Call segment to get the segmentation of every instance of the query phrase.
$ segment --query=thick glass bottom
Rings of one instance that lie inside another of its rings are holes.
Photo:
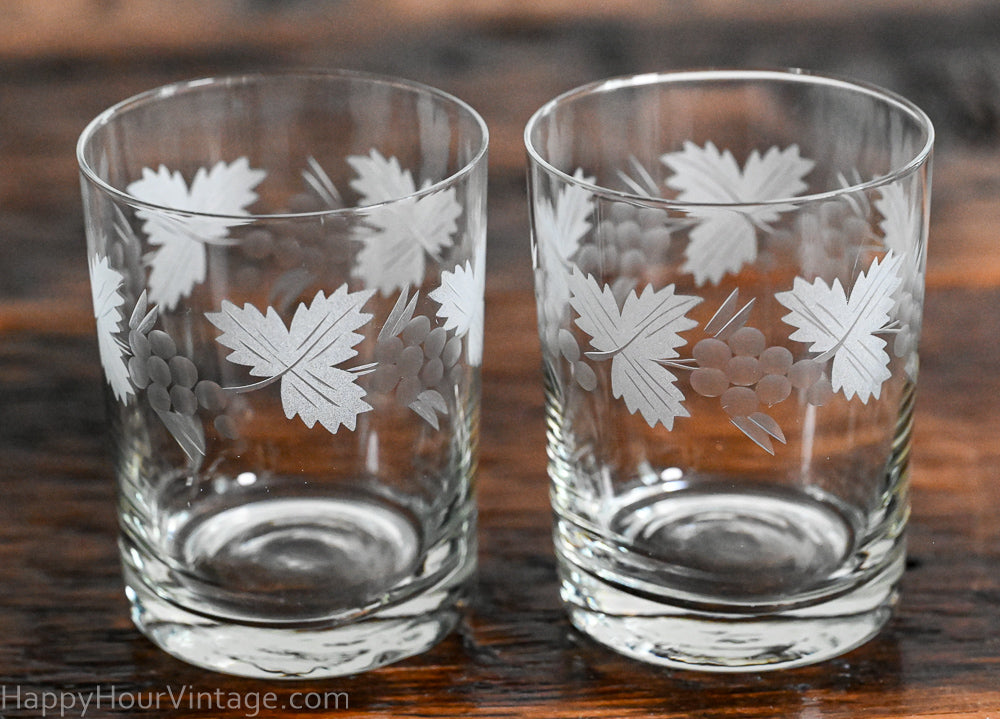
[[[646,662],[673,667],[720,672],[755,671],[808,665],[843,654],[873,637],[890,617],[903,567],[905,550],[902,536],[884,537],[866,546],[857,546],[850,518],[833,505],[797,492],[691,492],[655,494],[642,501],[623,504],[600,533],[561,518],[556,522],[555,539],[561,582],[561,593],[574,627],[620,653]]]
[[[856,603],[856,597],[848,597],[815,608],[809,612],[793,612],[757,617],[693,612],[663,605],[645,606],[642,600],[590,577],[583,578],[571,570],[563,575],[562,596],[568,603],[570,620],[575,627],[610,649],[643,662],[681,669],[721,672],[765,671],[809,665],[837,657],[863,644],[876,635],[889,618],[897,596],[894,588],[881,595],[872,608],[856,613],[846,613],[843,607]],[[614,613],[601,611],[608,604],[614,605]],[[872,588],[859,590],[859,594],[872,595]],[[629,605],[629,614],[621,613],[624,604]]]
[[[454,535],[430,548],[422,548],[417,527],[392,506],[341,498],[262,500],[201,517],[177,532],[177,556],[169,564],[123,535],[122,550],[127,595],[131,603],[133,621],[146,636],[171,655],[200,667],[235,675],[264,678],[316,678],[348,675],[379,667],[423,652],[443,638],[457,623],[467,581],[475,567],[474,521],[458,522]]]

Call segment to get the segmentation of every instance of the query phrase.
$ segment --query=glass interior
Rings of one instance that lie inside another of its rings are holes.
[[[811,195],[843,190],[845,186],[877,183],[918,167],[930,151],[934,134],[924,113],[904,99],[875,88],[802,73],[718,71],[655,75],[601,82],[569,92],[542,107],[530,121],[524,134],[529,153],[540,163],[568,176],[580,169],[599,187],[626,194],[637,194],[634,182],[622,181],[622,160],[628,157],[634,179],[644,189],[655,184],[665,199],[673,199],[663,181],[670,170],[659,160],[662,154],[682,150],[686,142],[702,146],[711,141],[720,151],[729,150],[741,167],[753,151],[797,145],[801,154],[816,161],[816,171],[809,177]]]
[[[351,155],[366,156],[376,147],[386,157],[396,157],[403,168],[412,168],[418,190],[447,181],[472,166],[486,151],[487,129],[477,114],[464,103],[431,88],[368,75],[345,73],[251,76],[184,83],[143,94],[119,104],[95,119],[82,135],[77,152],[85,176],[114,193],[127,195],[126,186],[141,178],[143,169],[165,166],[189,179],[200,168],[245,157],[253,168],[266,168],[269,179],[258,188],[259,201],[249,209],[253,215],[288,214],[296,210],[290,199],[301,186],[303,169],[318,165],[330,179],[342,207],[357,207],[359,196],[349,183],[355,172],[344,160]]]

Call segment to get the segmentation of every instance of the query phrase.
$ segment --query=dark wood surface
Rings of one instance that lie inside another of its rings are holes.
[[[85,716],[248,716],[255,697],[287,704],[310,692],[344,692],[325,715],[551,717],[1000,717],[1000,372],[1000,4],[992,2],[686,2],[390,3],[340,2],[132,2],[12,0],[0,7],[0,684],[4,717],[42,716],[30,698],[103,691],[103,706],[89,708]],[[425,655],[365,675],[309,684],[255,682],[206,673],[175,661],[152,646],[131,627],[119,577],[110,464],[104,445],[103,407],[87,275],[74,143],[85,122],[114,101],[165,82],[213,74],[304,66],[343,67],[402,75],[455,92],[480,110],[491,127],[490,241],[482,449],[480,466],[481,558],[476,597],[460,630]],[[800,66],[876,82],[907,95],[930,112],[938,130],[925,329],[914,450],[910,557],[899,611],[879,638],[843,657],[817,666],[778,673],[721,676],[656,669],[611,654],[571,630],[559,606],[549,532],[541,385],[529,262],[521,130],[530,113],[546,99],[577,84],[616,74],[704,66]],[[170,696],[183,690],[203,692],[202,707],[171,708]],[[287,709],[261,716],[320,716],[325,712]],[[159,710],[126,706],[160,694]]]

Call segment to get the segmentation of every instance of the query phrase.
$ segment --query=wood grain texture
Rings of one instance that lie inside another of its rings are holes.
[[[166,20],[168,2],[6,2],[0,14],[0,83],[0,687],[26,692],[108,690],[151,694],[180,689],[275,695],[286,704],[296,691],[347,692],[350,704],[325,715],[496,717],[995,717],[1000,715],[1000,426],[1000,251],[1000,7],[993,3],[865,2],[861,13],[834,3],[754,13],[755,3],[666,3],[674,12],[651,9],[652,3],[509,3],[392,2],[375,18],[364,2],[249,2],[179,3],[173,27]],[[368,674],[320,683],[272,684],[207,674],[163,655],[132,628],[121,591],[109,460],[105,450],[101,387],[87,278],[74,144],[86,121],[116,100],[166,82],[208,75],[303,66],[348,67],[416,78],[458,94],[482,112],[491,126],[490,241],[480,469],[481,565],[475,598],[459,631],[422,656]],[[838,660],[784,673],[719,676],[656,669],[611,654],[571,630],[559,606],[550,538],[541,383],[529,260],[521,131],[536,106],[575,84],[618,74],[703,65],[794,65],[879,82],[907,95],[930,111],[938,129],[925,328],[914,450],[910,559],[898,613],[878,639]],[[246,709],[169,707],[147,711],[106,706],[86,716],[246,716]],[[0,716],[39,716],[9,703]],[[44,5],[59,28],[39,31]],[[287,710],[275,716],[322,716],[321,712]],[[310,22],[319,7],[337,22]]]

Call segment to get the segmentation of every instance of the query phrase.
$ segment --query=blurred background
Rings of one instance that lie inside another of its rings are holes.
[[[1000,129],[1000,1],[979,0],[551,0],[0,0],[0,299],[57,294],[56,284],[85,281],[73,144],[86,122],[108,105],[158,84],[216,74],[292,68],[344,68],[392,74],[436,85],[463,98],[483,114],[491,129],[491,268],[508,267],[510,279],[527,281],[527,215],[523,199],[523,125],[535,108],[554,95],[582,83],[619,74],[698,67],[799,67],[874,82],[906,95],[927,110],[938,127],[940,171],[951,172],[956,162],[971,187],[997,182],[996,171],[984,161],[983,151],[995,160]],[[976,262],[961,267],[961,258],[948,257],[949,266],[931,264],[933,275],[985,271]],[[982,228],[978,223],[966,238],[978,252],[989,249]],[[996,226],[996,207],[986,226]]]

